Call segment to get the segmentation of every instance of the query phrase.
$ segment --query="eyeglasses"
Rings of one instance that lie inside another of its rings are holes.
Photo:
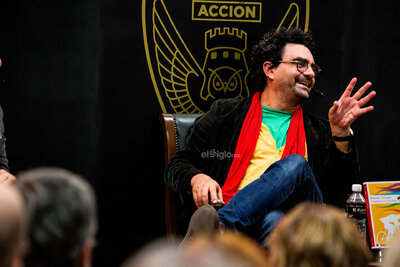
[[[274,62],[281,63],[287,63],[296,64],[297,68],[297,69],[300,73],[304,73],[308,68],[310,66],[314,73],[315,77],[322,71],[320,67],[317,65],[313,63],[314,64],[308,64],[310,63],[306,60],[298,59],[300,60],[284,61],[276,61]]]

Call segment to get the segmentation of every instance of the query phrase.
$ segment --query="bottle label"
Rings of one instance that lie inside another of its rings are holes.
[[[367,216],[365,203],[347,203],[346,206],[346,211],[348,215],[349,218],[353,220],[354,224],[360,229],[364,240],[365,241],[367,230]]]
[[[351,218],[358,219],[362,219],[366,218],[366,208],[365,203],[347,203],[346,207],[346,211],[350,219]]]

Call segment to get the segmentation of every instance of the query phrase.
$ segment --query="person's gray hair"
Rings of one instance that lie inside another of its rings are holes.
[[[43,167],[23,172],[17,175],[17,186],[21,192],[27,205],[28,214],[30,225],[29,235],[30,247],[26,260],[28,266],[75,266],[82,250],[85,245],[93,245],[97,229],[97,212],[95,195],[91,185],[80,176],[64,169]]]
[[[26,247],[26,228],[27,224],[26,220],[24,203],[22,198],[15,188],[11,185],[0,184],[0,266],[11,266],[15,260],[22,261]]]

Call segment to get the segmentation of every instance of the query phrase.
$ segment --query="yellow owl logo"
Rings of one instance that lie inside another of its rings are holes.
[[[202,70],[203,73],[205,73],[206,81],[200,92],[201,98],[205,101],[222,98],[241,98],[249,96],[249,92],[246,81],[246,77],[248,73],[248,69],[244,53],[247,45],[247,34],[242,30],[235,28],[223,27],[225,28],[216,28],[209,30],[205,33],[205,46],[207,53]]]
[[[214,100],[222,98],[244,98],[250,96],[247,80],[249,70],[245,55],[247,48],[247,33],[243,30],[236,27],[216,27],[208,29],[204,34],[204,47],[206,54],[202,63],[197,61],[182,38],[163,0],[153,0],[152,16],[152,32],[147,33],[144,18],[143,27],[146,51],[153,82],[162,110],[167,112],[162,98],[166,98],[169,105],[173,110],[168,112],[181,113],[201,113],[207,110]],[[292,27],[299,27],[299,6],[295,3],[291,3],[279,26]],[[147,47],[147,36],[151,35],[154,46],[152,50]],[[305,31],[308,27],[308,0],[307,1],[307,15]],[[222,15],[228,14],[228,7],[224,11],[222,5],[221,9]],[[151,65],[150,56],[155,57],[155,64]],[[145,14],[145,0],[143,0],[143,17]],[[205,2],[228,3],[223,1],[205,1]],[[202,1],[196,0],[197,4]],[[159,83],[155,82],[157,77]]]

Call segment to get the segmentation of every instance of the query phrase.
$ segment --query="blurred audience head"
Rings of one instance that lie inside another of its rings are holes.
[[[321,204],[307,203],[302,203],[297,206],[286,215],[278,224],[269,237],[267,242],[270,250],[269,261],[269,266],[280,267],[304,267],[302,266],[313,267],[321,266],[330,267],[366,267],[371,257],[370,252],[363,241],[360,232],[345,215],[345,213],[334,207]]]
[[[185,267],[189,266],[194,267],[240,267],[244,266],[249,267],[263,267],[267,265],[265,252],[259,247],[257,243],[241,233],[233,233],[228,231],[222,234],[208,235],[201,235],[196,237],[184,247],[180,247],[176,244],[171,243],[165,240],[158,240],[147,245],[143,249],[136,253],[125,262],[121,267]]]
[[[127,259],[122,263],[121,267],[178,267],[182,267],[187,265],[187,256],[183,251],[178,249],[178,243],[172,243],[165,239],[160,239],[151,242],[147,244],[138,251],[134,253]],[[196,265],[190,265],[193,266],[198,266]]]
[[[26,231],[27,223],[25,214],[24,203],[18,191],[10,185],[0,185],[0,267],[11,267],[23,266],[22,263],[26,247]]]
[[[398,236],[389,244],[389,248],[384,251],[383,258],[383,266],[386,267],[400,267],[400,235],[396,235]]]
[[[226,266],[257,266],[261,267],[266,266],[266,251],[260,247],[260,245],[254,240],[242,233],[225,230],[222,234],[206,235],[200,236],[190,243],[186,250],[193,255],[196,255],[200,258],[207,258],[207,254],[212,255],[213,251],[219,251],[219,255],[221,259],[225,259]],[[232,259],[231,264],[226,261],[227,258]]]
[[[26,265],[30,267],[43,266],[72,267],[91,266],[91,255],[95,240],[97,229],[96,200],[91,186],[81,177],[69,171],[58,168],[46,168],[44,167],[23,172],[18,175],[17,181],[16,185],[22,194],[26,204],[30,224],[29,231],[29,236],[30,248],[25,259]]]

